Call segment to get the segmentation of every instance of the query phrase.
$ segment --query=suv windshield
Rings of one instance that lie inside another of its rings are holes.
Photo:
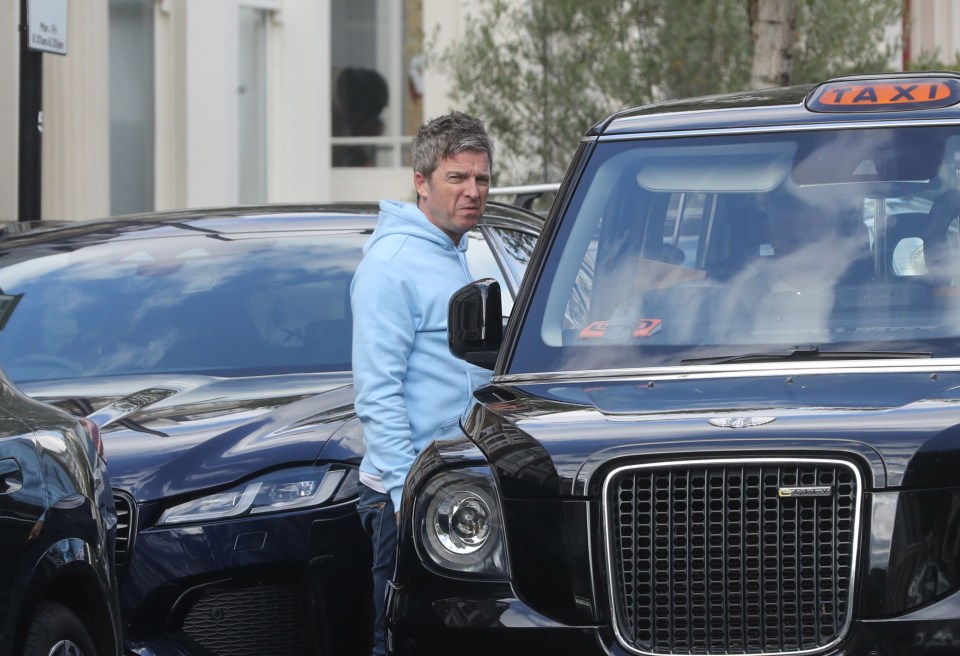
[[[8,311],[0,336],[0,361],[12,379],[22,381],[93,376],[183,372],[227,375],[349,370],[351,325],[348,288],[366,236],[357,232],[341,234],[252,235],[218,240],[201,233],[182,237],[160,237],[86,245],[75,249],[57,248],[7,252],[0,260],[0,289],[16,305]]]
[[[960,356],[960,194],[957,190],[960,161],[960,128],[939,126],[796,131],[776,133],[601,141],[597,144],[561,225],[552,254],[542,274],[509,366],[509,373],[616,369],[804,357],[833,357],[849,351],[851,357]]]

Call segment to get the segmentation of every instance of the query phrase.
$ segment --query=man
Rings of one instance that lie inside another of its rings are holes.
[[[828,199],[797,198],[785,193],[774,198],[766,219],[766,243],[761,244],[760,257],[753,257],[731,284],[748,309],[753,322],[753,330],[760,335],[780,335],[783,339],[813,343],[832,340],[831,335],[851,321],[849,313],[857,308],[847,306],[852,295],[844,289],[870,284],[873,278],[873,265],[869,233],[862,217],[862,208],[854,210],[840,206]]]
[[[773,291],[803,292],[830,290],[839,285],[868,282],[872,275],[869,231],[862,219],[862,210],[846,211],[827,201],[817,205],[808,200],[787,199],[768,219],[769,240],[772,251],[770,261],[774,264],[767,283]]]
[[[354,318],[353,363],[357,413],[363,426],[366,452],[360,468],[360,517],[373,545],[374,604],[376,616],[373,655],[385,654],[384,600],[387,581],[393,575],[397,538],[397,519],[404,481],[416,455],[437,435],[454,424],[469,401],[471,374],[479,370],[450,354],[447,339],[447,314],[450,295],[472,280],[465,259],[468,239],[463,236],[477,225],[484,211],[490,183],[493,146],[480,120],[456,111],[423,124],[413,142],[412,154],[417,204],[382,200],[378,225],[365,247],[365,254],[350,286]]]

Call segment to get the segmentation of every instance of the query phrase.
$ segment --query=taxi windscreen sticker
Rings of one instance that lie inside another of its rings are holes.
[[[634,327],[632,333],[632,337],[648,337],[658,332],[661,327],[661,319],[640,319]],[[606,335],[609,325],[607,320],[591,322],[580,331],[579,336],[580,339],[601,339]]]
[[[820,112],[859,112],[932,109],[948,107],[960,101],[960,80],[951,78],[904,78],[881,80],[852,80],[828,82],[816,88],[809,97],[806,104],[811,111]]]

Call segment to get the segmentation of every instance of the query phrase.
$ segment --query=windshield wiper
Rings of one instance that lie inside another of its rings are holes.
[[[684,359],[680,361],[681,365],[739,363],[788,361],[830,359],[842,360],[851,359],[872,359],[927,358],[932,357],[932,352],[896,351],[828,351],[821,350],[819,345],[796,345],[784,351],[761,353],[752,353],[723,356]]]

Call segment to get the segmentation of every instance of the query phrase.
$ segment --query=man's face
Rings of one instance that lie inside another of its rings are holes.
[[[458,245],[461,237],[475,227],[483,214],[489,190],[490,172],[488,155],[481,151],[464,151],[449,159],[442,160],[428,179],[420,173],[415,171],[414,180],[419,199],[418,205],[430,221],[450,237]]]

